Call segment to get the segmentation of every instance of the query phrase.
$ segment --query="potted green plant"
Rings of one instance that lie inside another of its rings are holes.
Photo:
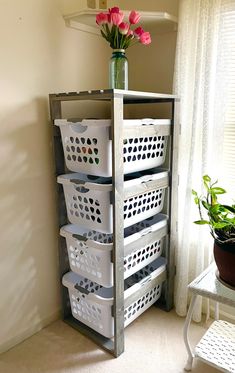
[[[208,225],[210,229],[210,232],[214,239],[214,256],[216,264],[218,268],[220,278],[228,284],[235,287],[235,204],[227,205],[219,203],[218,196],[226,193],[225,189],[217,186],[217,181],[212,182],[210,176],[206,175],[203,178],[204,187],[206,192],[205,195],[199,196],[197,192],[192,190],[195,202],[198,207],[200,220],[193,222],[200,225]],[[207,218],[203,219],[203,211],[207,213]]]

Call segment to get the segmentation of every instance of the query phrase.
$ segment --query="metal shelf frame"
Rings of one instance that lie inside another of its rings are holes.
[[[170,229],[176,229],[176,222],[171,219],[171,211],[173,206],[176,215],[177,201],[172,190],[172,185],[177,185],[178,178],[176,169],[177,153],[175,150],[177,146],[176,139],[179,131],[177,110],[179,101],[177,97],[173,95],[112,89],[106,90],[61,93],[49,95],[51,124],[56,119],[62,119],[62,102],[66,101],[87,100],[95,100],[108,101],[111,106],[111,118],[112,126],[111,130],[112,146],[112,167],[113,173],[112,177],[113,193],[113,267],[114,285],[113,289],[114,303],[113,307],[114,325],[114,339],[109,339],[104,337],[83,324],[72,317],[68,294],[68,290],[61,284],[62,306],[62,314],[63,320],[102,347],[117,357],[124,352],[124,309],[126,302],[124,304],[124,232],[123,209],[124,200],[123,175],[123,140],[126,135],[130,137],[135,134],[135,129],[124,130],[123,125],[123,111],[125,104],[169,103],[171,106],[171,132],[170,141],[168,145],[169,157],[168,165],[170,178],[170,184],[167,201],[167,213],[169,217],[169,223]],[[173,294],[175,270],[174,255],[174,250],[173,246],[170,242],[170,235],[168,235],[166,246],[167,272],[165,275],[166,279],[165,284],[164,307],[168,312],[173,306]],[[63,174],[67,172],[64,161],[63,149],[58,127],[52,126],[53,142],[55,162],[55,172],[56,176]],[[67,224],[67,217],[62,185],[57,184],[58,222],[60,227]],[[59,244],[59,253],[60,281],[64,274],[69,271],[69,264],[67,254],[65,238],[60,237]],[[143,127],[138,129],[138,135],[151,135],[152,129],[147,129]],[[141,287],[140,292],[148,290]]]

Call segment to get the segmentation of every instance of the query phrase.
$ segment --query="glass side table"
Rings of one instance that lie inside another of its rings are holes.
[[[188,354],[188,360],[184,369],[189,372],[192,368],[193,359],[197,358],[210,365],[224,372],[235,373],[235,325],[225,321],[219,320],[219,308],[218,304],[222,303],[230,306],[235,307],[235,290],[224,285],[219,279],[216,274],[217,268],[215,264],[213,263],[193,281],[187,286],[192,293],[192,297],[184,326],[184,340]],[[215,301],[215,320],[197,345],[193,351],[190,345],[188,335],[189,328],[196,300],[199,295],[209,298]]]

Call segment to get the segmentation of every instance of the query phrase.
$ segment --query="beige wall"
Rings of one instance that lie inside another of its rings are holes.
[[[148,91],[163,93],[172,93],[174,62],[176,39],[176,32],[159,33],[151,32],[152,42],[149,46],[137,45],[132,48],[127,52],[130,63],[130,89]],[[146,11],[167,12],[172,15],[177,16],[178,8],[178,0],[149,0],[144,2],[139,0],[130,0],[128,1],[130,9],[141,9]],[[121,0],[119,5],[124,7],[126,2]]]
[[[176,40],[177,32],[160,33],[156,32],[151,32],[152,44],[145,46],[138,44],[128,49],[126,53],[129,63],[129,89],[162,93],[172,93],[173,77]],[[150,0],[146,1],[138,0],[123,0],[113,1],[114,0],[108,2],[111,5],[117,4],[121,9],[132,9],[148,11],[165,12],[177,17],[178,13],[178,6],[179,0]],[[137,117],[140,115],[145,116],[161,115],[162,116],[169,117],[169,112],[166,106],[159,106],[157,111],[151,107],[151,113],[148,107],[141,106],[132,110],[131,114]]]
[[[1,123],[0,127],[1,171],[0,196],[0,235],[1,239],[0,262],[0,351],[7,349],[58,317],[60,308],[58,278],[57,241],[55,190],[49,123],[48,100],[48,93],[106,88],[108,84],[107,76],[108,60],[111,54],[111,50],[100,37],[66,28],[61,14],[72,12],[81,1],[69,0],[0,0],[0,44],[1,48],[0,71],[1,104],[0,113]],[[131,68],[130,77],[130,88],[160,91],[171,90],[174,36],[159,36],[144,54],[138,47],[128,56]],[[144,2],[149,5],[149,10],[165,10],[177,14],[177,1],[156,1]],[[116,1],[115,5],[131,3],[129,8],[138,7],[136,2]],[[143,9],[142,2],[138,1],[139,7]],[[137,61],[136,55],[142,56]],[[160,80],[164,70],[164,78]]]
[[[117,0],[119,1],[112,0],[108,0],[108,2],[112,5],[118,5],[123,9],[130,9],[152,11],[167,12],[173,15],[177,16],[178,14],[178,0],[145,0],[147,1],[139,0]]]
[[[145,0],[147,1],[139,0],[107,0],[108,7],[117,6],[124,10],[134,9],[137,10],[161,11],[167,12],[177,16],[178,12],[178,0]],[[60,7],[64,13],[72,13],[77,11],[87,6],[87,0],[60,0]],[[100,0],[96,0],[96,6],[98,9],[99,1]]]
[[[1,0],[0,5],[0,44],[1,48],[0,71],[1,106],[0,110],[1,122],[0,128],[1,170],[0,197],[0,238],[1,242],[0,261],[0,351],[6,349],[57,317],[59,310],[59,304],[56,219],[55,204],[54,182],[50,141],[48,102],[48,94],[54,92],[83,90],[107,87],[107,73],[103,67],[108,60],[109,54],[101,38],[74,30],[65,27],[60,8],[61,3],[56,0]]]

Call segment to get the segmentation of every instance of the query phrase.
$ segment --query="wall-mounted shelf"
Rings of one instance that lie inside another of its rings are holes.
[[[178,22],[177,17],[165,12],[156,12],[138,11],[141,15],[140,25],[147,31],[151,32],[152,34],[163,33],[177,30],[177,24]],[[94,34],[100,35],[100,31],[99,27],[95,24],[95,17],[97,13],[101,12],[105,12],[105,10],[93,9],[85,9],[78,12],[68,15],[64,15],[66,26],[82,31]],[[130,12],[128,9],[124,11],[126,21]]]

